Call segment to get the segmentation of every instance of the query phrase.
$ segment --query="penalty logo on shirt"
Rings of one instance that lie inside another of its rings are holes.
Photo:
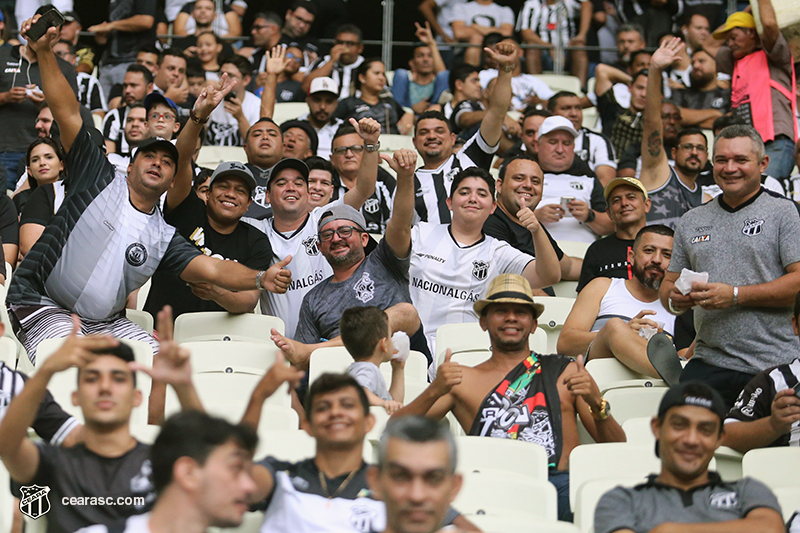
[[[488,274],[489,263],[484,261],[477,260],[472,262],[473,266],[472,275],[477,279],[481,281],[485,280]]]
[[[51,489],[47,486],[30,485],[32,486],[20,486],[20,493],[21,497],[20,500],[19,509],[25,515],[35,520],[50,511],[51,506],[47,495]]]
[[[128,246],[126,250],[126,261],[132,266],[137,267],[142,266],[146,262],[148,254],[146,249],[142,243],[135,243]]]

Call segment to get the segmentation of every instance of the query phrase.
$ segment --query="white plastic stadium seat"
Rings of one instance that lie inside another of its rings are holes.
[[[83,415],[80,407],[72,405],[72,394],[77,388],[77,381],[78,369],[74,367],[57,373],[49,380],[48,389],[54,398],[65,411],[83,422]],[[136,388],[142,392],[142,403],[132,411],[131,422],[146,424],[148,416],[148,401],[151,385],[151,378],[143,372],[136,372]],[[153,359],[152,348],[148,343],[126,339],[122,341],[131,346],[136,361],[148,367],[152,367]],[[37,368],[61,346],[65,339],[60,338],[42,340],[37,347]]]
[[[577,291],[578,281],[563,280],[558,283],[552,286],[556,297],[577,298]]]
[[[5,337],[0,337],[0,361],[6,364],[9,368],[13,369],[17,368],[18,352],[18,345],[13,339],[3,336]]]
[[[428,365],[428,361],[425,355],[418,351],[411,350],[408,358],[405,363],[404,374],[406,383],[413,382],[420,382],[427,385]],[[385,363],[380,365],[380,369],[386,381],[388,387],[391,382],[391,378],[392,368],[390,363]]]
[[[413,144],[413,137],[408,135],[386,134],[381,134],[380,138],[381,148],[381,152],[393,152],[402,148],[414,151],[416,150]]]
[[[602,394],[612,406],[614,418],[620,425],[630,418],[645,417],[651,417],[656,415],[658,410],[659,405],[663,396],[668,389],[665,387],[639,387],[635,388],[621,388],[608,390]]]
[[[659,472],[661,467],[660,461],[655,455],[653,446],[642,444],[618,443],[604,443],[598,444],[578,445],[570,454],[570,506],[576,510],[576,498],[578,490],[586,481],[608,478],[619,478],[622,468],[626,477],[643,480],[648,474]]]
[[[222,162],[238,161],[243,163],[247,161],[247,157],[245,153],[244,148],[235,146],[202,146],[196,162],[198,166],[209,168],[213,170]]]
[[[536,77],[545,82],[552,90],[556,92],[564,90],[572,92],[579,96],[584,95],[581,86],[580,79],[574,76],[568,75],[546,74],[537,74]]]
[[[436,333],[437,368],[443,361],[446,351],[449,347],[453,353],[469,352],[476,351],[480,352],[490,350],[491,346],[488,332],[482,330],[478,322],[446,324],[439,327]],[[547,333],[537,328],[529,338],[529,348],[539,354],[548,353],[546,340]]]
[[[3,487],[0,491],[0,533],[10,533],[14,508],[14,502],[10,489],[10,477],[7,470],[4,465],[0,461],[0,487]]]
[[[5,262],[5,278],[4,285],[7,290],[13,273],[13,271],[11,265],[7,262]]]
[[[512,476],[519,473],[523,473],[536,479],[547,480],[548,471],[546,450],[537,444],[518,440],[492,438],[473,436],[461,436],[455,438],[458,451],[458,470],[462,472],[487,471],[502,471]]]
[[[785,487],[797,487],[800,476],[800,448],[794,447],[775,447],[750,450],[744,454],[742,462],[742,472],[744,476],[748,476],[758,479],[774,490]]]
[[[145,331],[151,335],[153,334],[154,324],[154,320],[151,314],[142,310],[134,309],[126,309],[126,317],[132,322],[138,325]]]
[[[136,310],[143,310],[145,304],[152,284],[152,278],[150,278],[138,289],[136,299],[137,297]]]
[[[555,487],[546,479],[540,479],[530,476],[519,475],[511,477],[506,472],[499,471],[465,472],[461,489],[453,503],[453,507],[466,515],[502,515],[523,509],[530,518],[557,521],[557,493]]]
[[[643,479],[619,477],[611,477],[609,478],[596,479],[584,482],[577,490],[576,504],[573,508],[575,525],[577,526],[581,533],[589,533],[593,531],[593,525],[594,515],[597,504],[602,496],[607,492],[617,486],[633,487],[644,481]]]
[[[283,103],[276,103],[274,107],[273,118],[274,122],[279,125],[289,120],[297,119],[300,116],[309,112],[308,105],[304,102],[287,102]]]
[[[232,341],[265,342],[272,345],[270,329],[274,328],[283,334],[286,327],[280,318],[267,315],[255,315],[250,313],[240,314],[233,314],[225,312],[197,312],[195,313],[184,313],[176,319],[174,329],[174,337],[177,342],[182,343],[190,341]]]
[[[558,241],[558,245],[565,254],[571,257],[577,257],[581,259],[585,257],[586,252],[591,243],[578,242],[574,241]]]
[[[309,365],[309,384],[312,384],[318,377],[324,373],[344,373],[349,365],[354,362],[352,357],[342,345],[338,347],[325,347],[314,350],[311,355]]]
[[[201,341],[181,343],[181,346],[189,350],[192,369],[193,373],[214,372],[224,372],[255,373],[259,376],[265,374],[274,363],[278,349],[273,343],[257,342]]]
[[[504,516],[490,515],[472,515],[465,517],[486,533],[506,533],[510,532],[519,533],[578,533],[578,528],[574,525],[568,522],[532,519],[529,514],[517,511],[508,513]]]
[[[536,302],[544,304],[544,311],[538,320],[538,327],[544,330],[547,336],[547,353],[557,353],[557,341],[564,324],[575,302],[575,298],[551,297],[537,298]]]
[[[601,359],[593,359],[586,363],[586,369],[591,374],[602,394],[613,388],[636,387],[666,387],[665,381],[658,379],[650,378],[634,371],[616,359],[610,358],[603,358]],[[650,416],[654,415],[656,413],[651,413]]]
[[[652,417],[637,417],[630,418],[620,425],[626,436],[626,442],[633,444],[640,444],[653,446],[656,440],[651,428],[651,423]]]
[[[782,510],[784,521],[787,521],[796,511],[800,510],[800,487],[783,487],[772,490],[777,498]]]

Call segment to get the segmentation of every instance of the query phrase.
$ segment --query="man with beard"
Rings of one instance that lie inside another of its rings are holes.
[[[496,438],[508,438],[542,445],[548,454],[549,480],[557,487],[559,520],[570,520],[568,467],[570,453],[579,443],[577,424],[577,416],[596,442],[620,442],[625,440],[625,434],[611,415],[609,403],[602,397],[597,385],[585,368],[581,357],[575,362],[560,355],[539,355],[530,350],[528,339],[537,327],[537,319],[544,310],[544,305],[534,302],[529,282],[522,275],[507,273],[493,279],[483,299],[474,303],[473,309],[480,318],[480,328],[488,332],[491,343],[491,358],[475,367],[467,367],[451,360],[451,352],[447,350],[444,362],[439,366],[435,381],[413,401],[395,413],[393,417],[420,415],[439,420],[451,411],[467,435]],[[507,408],[509,402],[515,408]]]
[[[691,61],[692,68],[689,75],[691,83],[690,88],[682,89],[673,92],[673,99],[680,108],[683,126],[697,126],[703,128],[711,129],[715,119],[724,115],[730,109],[730,90],[720,87],[717,81],[716,63],[713,57],[703,49],[699,49],[692,54]]]
[[[650,76],[648,76],[644,126],[642,142],[642,170],[640,178],[647,189],[652,203],[652,208],[647,217],[648,223],[657,222],[675,228],[680,217],[686,212],[702,203],[702,188],[696,181],[708,160],[706,136],[697,128],[684,129],[678,133],[676,146],[671,149],[675,164],[673,169],[668,162],[662,130],[662,117],[658,106],[662,99],[661,90],[661,72],[677,59],[677,53],[684,44],[676,37],[663,43],[651,58]]]
[[[558,341],[557,350],[559,354],[574,356],[585,354],[588,359],[615,358],[635,371],[656,378],[660,377],[650,363],[647,354],[647,339],[640,335],[640,329],[650,327],[673,335],[675,319],[659,301],[659,289],[671,257],[673,242],[673,230],[663,225],[658,224],[644,227],[637,235],[632,250],[627,254],[634,276],[630,279],[596,277],[580,293],[565,323]]]
[[[297,119],[308,121],[313,126],[317,133],[318,139],[317,156],[329,159],[331,155],[331,149],[333,138],[340,126],[344,123],[343,119],[332,117],[338,103],[338,84],[329,77],[321,77],[312,81],[306,101],[310,112],[302,115]]]
[[[129,66],[125,75],[123,83],[123,103],[120,107],[110,110],[103,121],[101,130],[106,141],[107,154],[117,153],[124,155],[129,155],[133,148],[128,145],[123,133],[127,116],[134,102],[142,102],[147,95],[152,92],[153,75],[146,67],[134,64]]]

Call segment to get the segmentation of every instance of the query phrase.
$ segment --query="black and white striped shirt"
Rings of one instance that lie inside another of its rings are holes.
[[[615,169],[617,168],[616,158],[612,144],[609,139],[600,133],[595,132],[586,128],[580,128],[578,137],[575,140],[574,150],[576,155],[582,160],[588,163],[592,171],[596,173],[598,166],[605,165],[609,166]]]
[[[329,77],[333,79],[339,86],[339,100],[343,100],[351,95],[351,84],[353,80],[353,74],[356,68],[363,63],[365,57],[358,56],[357,60],[353,63],[349,65],[343,65],[337,61],[334,65],[332,71]],[[331,60],[331,56],[327,55],[319,58],[310,65],[309,72],[313,71]]]
[[[77,72],[78,94],[79,103],[92,112],[99,111],[107,111],[107,103],[101,87],[97,78],[87,73]]]
[[[451,222],[451,213],[446,203],[454,177],[462,170],[472,167],[478,167],[488,171],[499,144],[490,147],[478,131],[467,141],[459,152],[453,154],[436,169],[418,168],[415,173],[415,209],[421,221],[426,222],[444,224]]]
[[[130,108],[126,106],[113,109],[106,114],[102,123],[102,133],[105,140],[115,142],[116,148],[116,153],[123,155],[130,155],[131,148],[128,144],[124,134],[124,124]]]

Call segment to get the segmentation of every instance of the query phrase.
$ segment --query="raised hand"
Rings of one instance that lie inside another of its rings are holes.
[[[284,72],[291,60],[286,58],[286,45],[277,45],[267,52],[266,68],[265,68],[267,73],[277,76]]]
[[[274,363],[256,386],[255,394],[262,398],[266,399],[276,392],[281,385],[286,382],[290,383],[290,391],[296,388],[299,382],[305,374],[305,372],[294,367],[286,364],[286,360],[282,352],[278,352]]]
[[[495,45],[494,48],[487,47],[483,49],[498,65],[498,70],[509,72],[516,66],[516,62],[518,59],[518,49],[516,45],[508,42],[500,42]]]
[[[664,41],[651,57],[650,64],[651,68],[663,70],[679,60],[681,51],[685,45],[681,39],[677,37],[672,38]]]
[[[442,396],[450,392],[454,386],[461,384],[463,377],[463,367],[457,362],[451,361],[452,357],[452,351],[448,348],[443,362],[437,370],[436,377],[430,386],[435,388],[439,391],[439,395]]]
[[[415,22],[416,29],[415,34],[416,38],[423,43],[430,45],[434,40],[431,28],[429,22],[426,21],[424,27],[419,24],[420,23]]]
[[[379,141],[379,137],[381,132],[381,125],[376,120],[366,117],[357,121],[353,118],[349,119],[350,123],[355,129],[358,134],[366,144],[375,144]]]
[[[174,339],[174,326],[171,306],[165,306],[157,315],[156,331],[158,331],[159,343],[159,352],[154,356],[152,368],[136,362],[129,363],[129,367],[133,370],[138,370],[146,373],[155,381],[175,386],[192,384],[192,373],[190,361],[190,352],[185,348],[180,346]]]
[[[416,167],[417,156],[416,152],[406,149],[398,149],[393,155],[385,154],[381,154],[381,158],[394,170],[398,178],[406,178],[413,177]]]
[[[195,115],[204,120],[208,118],[212,112],[236,86],[237,80],[229,79],[226,73],[223,73],[220,78],[220,89],[217,88],[211,84],[205,86],[198,97],[194,106]]]
[[[40,372],[49,372],[51,375],[74,366],[81,368],[95,360],[98,352],[118,346],[118,341],[109,335],[100,335],[84,336],[80,335],[80,321],[79,316],[72,314],[73,327],[71,332],[59,349],[42,363]]]
[[[286,292],[292,280],[292,275],[290,270],[283,268],[291,262],[293,256],[289,255],[282,260],[272,266],[262,275],[261,282],[262,287],[276,294],[282,294]]]
[[[541,227],[540,223],[535,214],[527,205],[523,205],[516,215],[519,220],[521,225],[528,229],[533,234],[537,234]]]
[[[34,15],[34,17],[23,22],[23,23],[20,27],[20,33],[27,41],[27,48],[33,51],[34,58],[39,51],[52,50],[52,47],[59,39],[60,28],[54,27],[50,27],[45,34],[41,36],[38,40],[34,41],[28,38],[27,33],[31,26],[41,18],[41,15]]]

